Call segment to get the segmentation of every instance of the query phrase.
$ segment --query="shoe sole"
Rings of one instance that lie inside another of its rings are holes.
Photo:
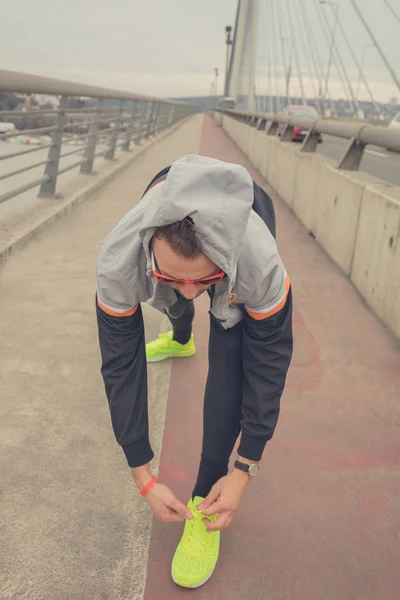
[[[201,582],[195,585],[187,585],[176,580],[171,569],[171,576],[175,584],[185,588],[194,589],[200,587],[206,583],[211,577],[215,569]]]
[[[168,354],[150,358],[146,358],[147,363],[153,363],[162,361],[171,358],[182,358],[194,356],[196,353],[196,351],[189,351],[191,352],[179,353],[170,353]]]

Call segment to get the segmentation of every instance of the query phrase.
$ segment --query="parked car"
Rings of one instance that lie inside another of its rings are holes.
[[[389,123],[388,126],[389,129],[397,130],[400,131],[400,112],[398,112]],[[386,150],[390,152],[392,152],[391,151],[388,147]]]
[[[322,118],[319,114],[315,107],[307,105],[290,105],[284,109],[282,113],[288,116],[309,118],[314,120]],[[292,141],[303,141],[307,134],[309,130],[302,128],[298,127],[294,127],[292,135]],[[287,124],[283,124],[279,124],[278,131],[278,135],[281,136]],[[321,134],[318,140],[320,144],[323,140],[323,135]]]
[[[11,133],[15,132],[16,129],[14,123],[10,122],[0,122],[0,134],[4,134]]]
[[[220,108],[223,109],[234,109],[235,107],[235,99],[231,97],[225,97],[220,100]]]

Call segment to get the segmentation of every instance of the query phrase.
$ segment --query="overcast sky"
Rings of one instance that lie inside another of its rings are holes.
[[[234,24],[237,0],[0,0],[2,25],[0,37],[1,68],[9,69],[73,80],[153,95],[166,96],[208,95],[215,65],[223,72],[225,59],[225,24]],[[400,24],[393,18],[382,0],[357,0],[393,66],[400,77]],[[378,99],[386,101],[392,96],[400,96],[375,48],[367,47],[365,63],[371,84]],[[354,51],[360,60],[364,44],[369,42],[368,36],[356,17],[349,0],[340,0],[340,18],[353,44]],[[272,25],[269,0],[261,0],[259,57],[263,56],[264,73],[259,67],[258,90],[263,91],[268,87],[266,70],[267,56],[272,53],[267,43]],[[315,6],[316,0],[302,0],[315,33],[321,59],[325,69],[328,61],[328,46],[323,37]],[[305,36],[292,7],[292,12],[301,64],[308,93],[312,92],[304,51],[300,45]],[[342,39],[338,38],[343,48],[343,57],[355,86],[357,73]],[[275,51],[274,62],[276,75],[285,73],[280,52]],[[333,71],[331,89],[335,96],[343,96],[335,71]],[[400,13],[400,0],[389,0],[394,8]],[[330,7],[325,5],[324,10],[331,20]],[[287,23],[287,38],[292,37]],[[282,3],[295,0],[278,0]]]

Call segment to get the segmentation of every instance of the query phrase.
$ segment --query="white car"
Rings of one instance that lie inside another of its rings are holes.
[[[235,107],[235,99],[231,97],[225,97],[220,100],[220,108],[225,109],[234,109]]]
[[[388,126],[388,128],[393,129],[400,131],[400,112],[398,112],[390,122]],[[392,151],[388,148],[387,147],[387,151],[391,152]]]
[[[14,123],[8,122],[0,122],[0,134],[3,134],[15,132],[16,129]]]
[[[390,122],[388,126],[389,128],[400,129],[400,112],[398,112]]]

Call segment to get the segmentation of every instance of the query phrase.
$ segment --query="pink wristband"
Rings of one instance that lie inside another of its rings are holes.
[[[145,496],[150,490],[157,481],[157,477],[155,476],[152,477],[152,478],[146,486],[140,491],[140,495],[143,496]]]

